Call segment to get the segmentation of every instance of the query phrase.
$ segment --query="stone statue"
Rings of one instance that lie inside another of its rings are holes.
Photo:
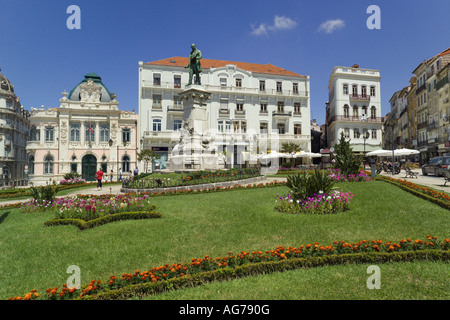
[[[201,67],[200,60],[202,57],[201,51],[197,49],[195,44],[191,45],[192,50],[189,56],[189,64],[184,68],[189,68],[189,79],[188,86],[192,84],[192,79],[194,74],[195,75],[195,79],[194,83],[200,85],[201,83],[200,79]]]

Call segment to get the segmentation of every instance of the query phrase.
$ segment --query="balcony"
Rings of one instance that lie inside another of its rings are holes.
[[[417,130],[422,129],[427,127],[427,122],[425,121],[426,122],[422,122],[417,124],[417,129],[419,129]]]
[[[168,114],[179,115],[183,115],[184,113],[183,108],[177,107],[171,107],[173,108],[168,108],[167,110]]]
[[[418,94],[426,88],[426,84],[424,84],[422,85],[416,89],[416,96]]]
[[[292,112],[291,111],[287,112],[283,110],[277,110],[279,111],[274,111],[272,112],[272,116],[275,118],[283,118],[292,116]]]
[[[370,101],[370,95],[363,95],[355,94],[351,94],[350,96],[349,94],[350,100],[357,101]]]
[[[433,122],[427,124],[426,129],[427,127],[427,131],[432,131],[430,130],[437,129],[438,127],[438,123],[433,121]]]
[[[245,117],[246,113],[245,110],[235,110],[234,114],[236,118],[237,117]]]
[[[175,131],[144,131],[143,139],[162,140],[168,140],[175,141],[179,139],[180,133]]]
[[[361,121],[360,117],[356,116],[351,116],[353,117],[348,116],[348,117],[341,115],[334,115],[336,116],[332,116],[329,121],[329,126],[332,122],[336,121],[345,122],[355,122],[374,123],[382,123],[384,118],[382,117],[368,117],[366,120],[362,121]]]
[[[224,109],[220,108],[219,111],[219,116],[229,116],[230,114],[230,110],[228,109]]]

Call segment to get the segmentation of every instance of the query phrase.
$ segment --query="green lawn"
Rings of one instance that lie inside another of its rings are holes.
[[[277,245],[296,246],[316,241],[326,246],[337,240],[353,241],[378,239],[397,241],[403,238],[424,238],[429,234],[443,239],[449,237],[449,211],[428,202],[387,183],[376,181],[363,183],[338,183],[338,187],[354,193],[350,211],[332,215],[315,216],[311,215],[289,215],[274,211],[276,194],[286,194],[288,188],[281,187],[186,195],[157,197],[152,200],[162,214],[161,219],[117,222],[81,232],[74,226],[44,227],[44,222],[54,217],[50,213],[32,214],[22,214],[18,209],[0,211],[0,299],[23,294],[32,289],[42,292],[51,287],[60,287],[68,279],[67,266],[76,265],[81,268],[81,283],[87,283],[93,279],[106,279],[110,276],[137,270],[147,270],[155,266],[189,261],[195,257],[202,257],[207,254],[213,257],[226,256],[229,251],[233,252],[274,249]]]

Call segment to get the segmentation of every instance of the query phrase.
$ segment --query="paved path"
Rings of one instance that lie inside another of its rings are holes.
[[[423,176],[421,169],[412,169],[413,172],[419,173],[416,178],[405,178],[406,174],[403,168],[400,173],[393,176],[392,173],[381,172],[381,175],[386,176],[392,177],[396,179],[401,179],[409,181],[413,183],[421,185],[445,192],[450,193],[450,183],[444,186],[445,181],[443,177],[437,177],[433,175]]]

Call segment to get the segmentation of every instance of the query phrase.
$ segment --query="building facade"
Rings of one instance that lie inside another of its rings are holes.
[[[202,59],[201,85],[204,89],[212,94],[207,103],[207,117],[211,138],[217,149],[226,154],[228,166],[240,166],[248,164],[249,155],[265,151],[265,147],[275,149],[285,142],[295,142],[303,151],[311,151],[310,110],[310,88],[309,77],[286,70],[270,64],[265,65],[250,63],[219,60]],[[143,149],[152,149],[161,156],[153,162],[153,169],[167,169],[172,150],[179,138],[183,120],[183,104],[179,95],[185,89],[190,75],[185,67],[188,63],[188,57],[174,57],[166,59],[145,63],[139,62],[139,137],[143,142]],[[262,140],[269,143],[262,146]]]
[[[380,88],[380,71],[371,69],[363,69],[356,65],[350,67],[345,67],[337,66],[333,68],[329,81],[329,100],[326,105],[327,143],[328,147],[334,147],[338,142],[342,132],[345,138],[349,140],[354,153],[360,154],[381,148],[382,138],[382,126]]]
[[[26,145],[30,128],[30,113],[24,109],[14,91],[14,87],[11,83],[4,75],[0,73],[0,174],[0,186],[21,186],[26,185],[27,177],[27,162]]]
[[[63,91],[59,108],[31,108],[31,115],[30,120],[31,126],[27,148],[29,155],[29,175],[31,183],[38,185],[60,181],[67,173],[76,172],[85,180],[92,181],[96,179],[95,174],[100,167],[108,176],[109,181],[113,169],[113,180],[117,181],[119,168],[126,175],[137,166],[136,156],[139,143],[137,135],[137,115],[133,112],[119,110],[119,104],[114,93],[111,93],[103,83],[101,77],[94,73],[90,73],[68,93]]]

